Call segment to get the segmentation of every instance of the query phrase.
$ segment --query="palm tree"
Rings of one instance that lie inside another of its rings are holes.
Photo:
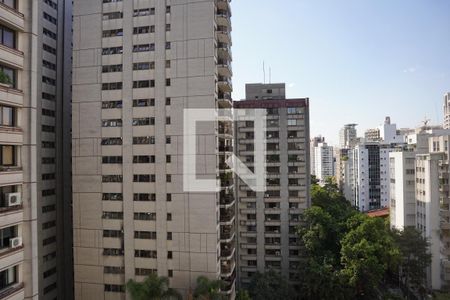
[[[151,274],[142,282],[137,282],[131,279],[127,283],[126,287],[131,296],[133,300],[165,300],[182,299],[182,296],[175,290],[169,287],[169,279],[166,277],[159,277],[155,274]]]
[[[197,286],[194,291],[194,299],[199,300],[220,300],[224,299],[224,297],[220,292],[220,290],[223,286],[223,282],[220,280],[210,280],[204,276],[201,276],[197,278]]]

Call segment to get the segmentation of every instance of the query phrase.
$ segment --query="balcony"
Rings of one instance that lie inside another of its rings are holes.
[[[220,205],[224,207],[222,208],[226,208],[234,204],[235,203],[235,199],[233,195],[234,194],[226,194],[222,192],[221,191],[220,198]]]
[[[16,30],[24,31],[24,15],[16,10],[16,9],[9,6],[1,2],[0,3],[0,22],[1,22],[12,28]]]
[[[219,135],[225,136],[229,138],[232,138],[233,136],[233,131],[231,126],[224,125],[223,123],[219,123]]]
[[[23,52],[20,51],[0,44],[0,62],[5,65],[8,65],[12,67],[17,69],[21,69],[23,68],[24,60],[24,56]]]
[[[234,221],[235,217],[234,206],[229,207],[231,208],[221,208],[220,211],[220,221],[221,225],[232,225]]]
[[[0,84],[0,101],[6,104],[9,104],[17,106],[22,106],[23,104],[23,92],[12,87],[8,85],[2,84]]]
[[[229,43],[223,43],[219,42],[217,45],[217,53],[219,58],[224,59],[232,60],[232,51]]]
[[[231,94],[227,93],[219,93],[218,96],[218,103],[220,108],[231,108],[233,104],[232,105],[232,101]]]
[[[231,243],[235,236],[235,229],[233,225],[224,225],[226,226],[221,226],[220,233],[220,238],[221,242],[227,243]]]
[[[218,9],[218,10],[223,11],[229,11],[227,12],[231,11],[229,2],[231,1],[229,0],[216,0],[215,3],[216,1],[216,5]]]
[[[226,9],[226,10],[219,9],[216,13],[216,21],[217,25],[222,26],[230,26],[231,24],[230,19],[231,15],[230,10]]]
[[[225,60],[219,60],[217,66],[219,75],[225,77],[230,77],[232,76],[232,72],[231,61]]]
[[[224,173],[220,175],[221,188],[228,188],[233,186],[234,184],[233,174],[231,173]]]
[[[221,249],[220,253],[221,259],[228,260],[232,259],[234,255],[235,251],[235,248],[233,244],[229,243],[222,243],[221,245]]]
[[[222,261],[221,266],[221,276],[224,277],[228,277],[232,276],[233,273],[235,269],[235,263],[234,261],[228,262],[230,261]]]
[[[19,283],[17,284],[11,285],[7,287],[0,291],[0,299],[4,299],[22,291],[24,287],[24,283]],[[17,295],[17,299],[23,299],[25,298]]]
[[[219,76],[218,79],[218,85],[220,92],[226,93],[230,93],[232,90],[232,83],[230,79],[226,77],[223,76]]]

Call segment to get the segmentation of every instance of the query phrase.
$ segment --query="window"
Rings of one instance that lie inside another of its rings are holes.
[[[171,61],[170,60],[166,60],[165,65],[166,68],[170,68],[171,66]]]
[[[103,156],[102,159],[102,163],[105,164],[122,164],[123,158],[122,160],[122,156]]]
[[[139,213],[134,213],[134,220],[154,221],[156,221],[156,213],[147,213],[141,212]]]
[[[155,157],[154,155],[150,156],[146,155],[148,156],[133,156],[133,163],[138,164],[142,164],[155,163]]]
[[[166,51],[167,50],[171,49],[171,43],[170,42],[166,42],[165,47]]]
[[[43,261],[45,262],[50,261],[56,258],[56,251],[55,251],[53,252],[52,252],[48,254],[43,256]]]
[[[0,104],[0,126],[13,127],[16,125],[16,108],[11,107],[7,106],[1,106]]]
[[[167,256],[168,259],[172,259],[173,257],[173,252],[172,251],[168,251]]]
[[[103,83],[102,86],[102,90],[121,90],[123,85],[123,83],[121,82],[112,82],[108,83]]]
[[[167,240],[172,240],[172,232],[167,232]]]
[[[42,63],[43,67],[44,67],[51,70],[56,70],[56,64],[50,62],[46,60],[43,60]]]
[[[103,175],[102,178],[102,182],[108,183],[109,182],[122,182],[123,178],[122,179],[122,175]]]
[[[166,98],[165,104],[168,106],[171,105],[171,98],[167,97],[169,98]]]
[[[103,16],[103,20],[121,19],[123,18],[123,12],[111,12],[109,13],[104,13]]]
[[[102,219],[114,219],[119,220],[123,219],[123,212],[103,212],[102,217]]]
[[[155,63],[153,62],[141,62],[139,63],[134,63],[133,66],[133,70],[145,70],[154,69],[155,67]]]
[[[297,120],[295,119],[288,119],[288,121],[287,125],[290,126],[296,126],[297,124]]]
[[[171,6],[166,6],[166,13],[171,13]]]
[[[52,236],[48,238],[47,238],[42,241],[42,245],[44,246],[54,243],[56,243],[56,236]]]
[[[42,98],[46,100],[53,101],[57,100],[56,99],[56,96],[55,95],[43,92],[42,94]]]
[[[16,9],[17,9],[17,0],[0,0],[0,3],[2,3],[6,5],[11,8]]]
[[[51,117],[55,117],[55,112],[54,110],[46,109],[43,108],[42,111],[42,115],[48,116]]]
[[[103,193],[102,196],[102,200],[107,201],[122,201],[123,199],[123,194],[121,193]]]
[[[297,107],[288,107],[287,109],[287,113],[290,114],[294,114],[301,113],[301,109]]]
[[[44,43],[43,46],[44,51],[48,52],[54,55],[56,55],[56,48],[50,46]]]
[[[166,175],[166,182],[169,182],[167,183],[172,182],[172,178],[171,175]]]
[[[155,32],[155,26],[153,25],[149,26],[135,27],[133,29],[133,34],[140,34],[153,33]]]
[[[0,165],[4,167],[7,166],[12,166],[16,165],[16,158],[15,154],[16,150],[16,146],[10,145],[0,145]]]
[[[153,194],[143,193],[135,193],[133,196],[133,200],[136,201],[156,201],[156,194],[152,193]]]
[[[119,101],[103,101],[102,104],[102,109],[107,109],[122,108],[122,100],[117,100]]]
[[[18,236],[18,226],[9,226],[11,227],[7,227],[0,230],[0,249],[3,249],[11,247],[11,245],[10,240]]]
[[[125,293],[125,289],[124,285],[110,284],[105,284],[104,287],[104,291],[106,292],[110,292]],[[103,0],[106,1],[122,1],[120,0]]]
[[[103,0],[103,3],[111,3],[122,2],[122,0]]]
[[[0,44],[10,48],[16,49],[16,33],[12,30],[2,25],[0,25]]]
[[[16,88],[16,70],[13,69],[5,66],[1,66],[0,64],[0,71],[1,71],[6,75],[7,81],[6,83],[11,85],[14,88]]]
[[[171,163],[171,155],[166,155],[166,163]]]
[[[102,120],[102,127],[122,127],[122,120],[120,119],[105,119],[107,120]]]
[[[168,277],[171,278],[173,277],[173,270],[168,270]]]
[[[55,211],[56,209],[56,205],[52,204],[52,205],[43,206],[42,209],[42,213],[46,213],[48,212]]]
[[[135,250],[135,257],[146,258],[152,258],[156,259],[157,257],[157,251],[151,250]]]
[[[0,272],[0,290],[6,289],[6,288],[15,284],[16,282],[17,284],[18,277],[17,266],[14,266],[14,267],[6,269]]]
[[[42,124],[41,129],[43,132],[47,132],[54,133],[55,131],[55,126],[43,125]]]
[[[47,174],[42,174],[42,180],[55,180],[56,175],[54,174],[56,173],[45,173]]]
[[[104,30],[102,34],[103,37],[112,37],[123,36],[123,29],[112,29],[110,30]]]
[[[135,271],[135,275],[140,276],[148,276],[152,274],[157,274],[157,270],[155,269],[136,268]]]
[[[171,31],[171,24],[166,24],[165,28],[167,32]]]
[[[122,54],[123,52],[123,47],[111,47],[107,48],[103,48],[102,51],[102,55],[109,55]],[[55,50],[55,55],[56,53],[56,48]]]
[[[56,10],[58,6],[57,7],[57,3],[56,3],[51,0],[44,0],[44,4],[45,3],[50,7]]]
[[[138,81],[133,81],[133,88],[145,88],[154,87],[155,85],[155,81],[153,80],[142,80]]]
[[[148,231],[135,231],[134,234],[134,238],[137,239],[150,239],[155,240],[156,238],[156,232]]]
[[[102,68],[102,72],[104,73],[121,72],[123,68],[123,65],[121,64],[116,64],[114,65],[104,65]]]
[[[136,174],[134,175],[133,176],[133,181],[136,182],[155,182],[155,175],[153,174],[149,175],[145,174]]]
[[[47,148],[51,149],[55,148],[55,143],[53,142],[46,141],[42,141],[42,148]]]
[[[167,213],[167,221],[171,221],[172,219],[172,214],[171,213]]]
[[[171,138],[172,137],[168,136],[166,138],[166,144],[171,144]]]
[[[172,194],[167,194],[166,196],[166,200],[167,202],[171,202],[172,200]]]
[[[154,125],[155,123],[155,118],[153,117],[149,117],[151,118],[133,118],[132,125],[135,126],[143,126]]]
[[[141,16],[154,15],[155,13],[155,8],[147,8],[143,9],[135,9],[133,15],[134,17]]]
[[[124,267],[112,266],[104,266],[104,274],[123,274],[125,273],[125,269]]]
[[[155,104],[155,99],[153,98],[149,99],[134,99],[133,102],[133,107],[143,107],[154,106]]]
[[[115,138],[102,138],[101,143],[101,145],[109,146],[110,145],[122,145],[122,139],[121,137],[117,137]]]
[[[108,238],[119,238],[123,237],[123,231],[119,230],[103,230],[103,237]]]
[[[137,145],[146,144],[155,144],[155,140],[154,136],[146,136],[142,137],[133,137],[133,144]]]
[[[57,34],[48,29],[44,27],[43,29],[43,33],[44,35],[49,37],[55,40],[57,39]]]
[[[55,164],[55,158],[53,157],[43,157],[41,161],[43,165],[44,164]]]
[[[166,86],[171,86],[171,79],[166,79]]]
[[[56,86],[56,80],[52,78],[46,76],[42,76],[42,82],[49,85]]]
[[[155,49],[155,44],[153,43],[149,44],[146,44],[134,45],[133,50],[133,52],[143,52],[154,51]]]
[[[166,117],[166,124],[169,124],[167,125],[171,124],[171,118],[170,117]]]

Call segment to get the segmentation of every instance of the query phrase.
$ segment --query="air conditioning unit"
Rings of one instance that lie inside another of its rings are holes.
[[[19,193],[10,193],[6,195],[8,203],[8,206],[16,206],[21,204],[22,203],[21,194]]]
[[[10,247],[12,248],[16,248],[22,246],[22,239],[21,237],[17,237],[15,238],[11,238],[10,241]]]

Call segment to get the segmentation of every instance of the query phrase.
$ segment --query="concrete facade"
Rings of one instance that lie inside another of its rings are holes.
[[[231,36],[230,5],[228,0],[142,0],[126,1],[74,0],[73,136],[73,189],[75,288],[75,299],[126,299],[125,284],[129,279],[142,280],[151,273],[169,277],[171,287],[178,289],[185,298],[194,287],[197,277],[203,275],[213,279],[221,278],[226,284],[222,292],[234,298],[235,265],[234,238],[234,201],[232,189],[233,181],[223,168],[223,162],[232,145],[232,125],[228,122],[213,122],[207,126],[200,126],[196,136],[199,152],[196,157],[198,176],[204,179],[221,178],[221,192],[185,193],[183,186],[183,121],[183,110],[189,108],[215,109],[219,107],[231,108]]]
[[[250,99],[255,94],[249,94],[246,100],[234,102],[235,111],[241,109],[263,109],[267,111],[265,148],[266,192],[254,192],[241,180],[237,180],[238,218],[238,227],[237,231],[238,241],[238,282],[243,286],[247,285],[256,272],[264,272],[270,269],[276,270],[295,284],[299,280],[296,270],[299,264],[300,254],[300,245],[295,231],[300,222],[303,211],[310,206],[310,200],[309,187],[310,183],[309,110],[309,99]],[[255,165],[255,143],[256,125],[252,122],[238,120],[236,124],[235,144],[237,156],[252,169]],[[266,85],[260,85],[258,89],[266,89]]]
[[[446,93],[444,96],[444,106],[443,104],[444,112],[444,120],[443,125],[444,129],[450,129],[450,93]]]
[[[2,148],[0,175],[0,229],[2,237],[2,243],[0,251],[0,271],[3,279],[0,293],[3,299],[71,299],[73,294],[72,277],[72,249],[70,217],[70,139],[70,51],[68,51],[71,26],[71,1],[58,0],[32,1],[19,1],[11,0],[0,2],[0,25],[3,37],[0,46],[0,69],[10,78],[9,82],[0,84],[0,106],[2,113],[0,131],[0,144]]]
[[[314,154],[311,156],[314,156],[314,174],[319,181],[323,183],[327,178],[335,176],[335,169],[334,154],[333,147],[324,142],[317,145],[314,149]]]

